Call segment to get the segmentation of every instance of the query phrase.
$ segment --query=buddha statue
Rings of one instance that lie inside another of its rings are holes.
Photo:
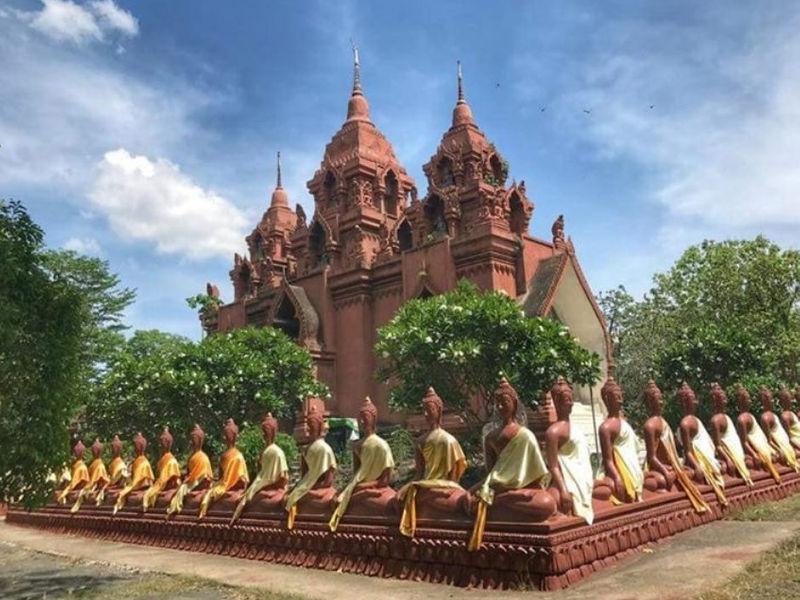
[[[101,486],[97,492],[96,497],[96,505],[100,506],[106,501],[112,505],[116,502],[117,497],[128,481],[130,477],[130,472],[126,463],[122,456],[123,445],[118,435],[115,435],[111,442],[112,458],[108,468],[109,480],[105,486]]]
[[[428,431],[419,436],[415,444],[415,457],[416,479],[402,487],[398,492],[397,499],[403,508],[399,528],[401,534],[410,537],[415,535],[418,517],[429,519],[447,519],[460,514],[466,519],[467,515],[465,503],[469,497],[469,493],[460,486],[459,481],[467,466],[465,455],[457,439],[442,428],[443,402],[431,386],[423,398],[422,403]]]
[[[654,381],[650,380],[643,391],[643,396],[650,415],[644,426],[644,433],[646,449],[646,464],[649,470],[645,474],[644,487],[652,492],[669,492],[675,483],[683,490],[696,512],[704,512],[709,509],[700,492],[692,481],[690,475],[681,463],[671,428],[662,415],[663,403],[663,394]]]
[[[285,507],[287,514],[287,528],[293,530],[298,513],[330,519],[331,511],[337,491],[333,486],[337,464],[334,452],[324,439],[327,427],[323,414],[316,406],[312,406],[306,416],[309,444],[301,455],[301,478],[286,496]]]
[[[623,391],[613,378],[609,377],[601,390],[601,397],[607,409],[607,417],[598,429],[605,477],[595,482],[594,497],[600,500],[610,500],[614,505],[641,501],[644,487],[644,474],[639,460],[636,434],[622,414]]]
[[[696,415],[699,403],[697,397],[692,388],[684,381],[676,394],[683,410],[683,416],[679,425],[686,466],[693,470],[695,482],[708,484],[713,490],[721,505],[727,506],[728,502],[724,491],[725,483],[723,475],[723,467],[716,458],[716,449],[713,441],[701,420]],[[702,503],[702,496],[698,497]]]
[[[779,484],[781,477],[774,463],[777,456],[760,426],[750,411],[751,401],[750,395],[746,388],[740,385],[736,391],[737,405],[740,413],[737,419],[737,430],[746,454],[752,460],[753,468],[766,470]]]
[[[717,450],[717,457],[727,465],[727,473],[732,476],[737,476],[745,481],[749,487],[754,485],[749,469],[753,467],[752,458],[745,455],[744,449],[733,422],[726,412],[728,399],[724,389],[717,383],[713,383],[711,387],[711,395],[714,413],[711,419],[711,435]]]
[[[82,505],[83,501],[108,484],[110,480],[107,470],[101,457],[103,449],[103,444],[96,438],[91,448],[93,459],[89,466],[88,471],[89,482],[81,489],[76,500],[71,509],[72,514],[77,512]]]
[[[77,440],[72,449],[74,460],[70,469],[70,479],[68,484],[61,489],[57,496],[57,500],[59,504],[66,504],[68,501],[75,502],[83,488],[89,483],[89,473],[83,458],[86,448],[81,440]]]
[[[391,449],[386,441],[376,434],[378,415],[377,409],[368,396],[359,409],[358,422],[362,438],[352,445],[354,476],[336,500],[337,504],[329,523],[331,531],[336,531],[344,514],[359,516],[390,516],[394,514],[396,493],[390,486],[392,474],[395,464]]]
[[[208,489],[201,502],[197,519],[204,519],[209,509],[212,504],[217,504],[217,510],[233,512],[243,494],[249,482],[249,475],[244,457],[235,445],[240,431],[233,419],[229,418],[223,427],[222,435],[227,448],[220,458],[219,471],[219,479]]]
[[[772,393],[766,386],[761,386],[759,393],[759,398],[763,409],[761,417],[761,423],[769,441],[777,452],[780,461],[784,464],[797,472],[800,472],[800,464],[798,464],[797,455],[788,435],[777,415],[773,411],[774,407],[773,402]]]
[[[130,495],[138,492],[138,494],[132,498],[137,504],[141,503],[143,492],[153,484],[155,477],[150,463],[145,454],[147,441],[139,431],[133,439],[135,457],[130,469],[131,471],[131,477],[130,481],[120,492],[116,500],[113,511],[115,515],[126,503]]]
[[[213,472],[209,458],[203,450],[205,435],[204,430],[196,423],[190,434],[191,453],[187,463],[186,473],[170,502],[166,514],[168,519],[171,515],[182,513],[185,504],[193,508],[198,507],[213,479]]]
[[[784,384],[778,392],[779,399],[782,410],[781,417],[781,421],[787,433],[792,446],[794,447],[796,451],[800,450],[800,420],[797,415],[793,410],[793,401],[792,394]]]
[[[274,442],[278,431],[278,421],[268,412],[262,421],[261,426],[265,447],[259,458],[259,472],[240,500],[232,518],[231,523],[235,522],[247,506],[249,511],[257,513],[272,513],[279,512],[282,508],[289,478],[289,471],[284,451]]]
[[[158,477],[151,487],[145,493],[142,500],[143,513],[150,508],[155,506],[160,494],[174,490],[180,485],[180,466],[171,451],[173,443],[173,437],[170,432],[168,427],[165,426],[159,439],[161,448],[161,456],[157,464]]]
[[[560,505],[572,513],[576,503],[566,486],[563,495],[557,490],[547,490],[552,477],[535,435],[524,425],[525,414],[516,391],[504,377],[492,396],[496,422],[490,423],[484,438],[485,459],[488,476],[473,488],[473,498],[467,496],[463,501],[475,515],[472,535],[468,544],[468,550],[474,551],[480,548],[486,522],[510,521],[515,522],[542,522],[555,514]]]
[[[588,444],[582,432],[569,421],[573,405],[573,390],[563,377],[558,377],[550,392],[556,412],[556,421],[547,428],[545,435],[547,466],[552,477],[550,492],[554,495],[559,512],[580,517],[588,524],[593,523],[594,515],[592,503],[592,496],[594,480]]]

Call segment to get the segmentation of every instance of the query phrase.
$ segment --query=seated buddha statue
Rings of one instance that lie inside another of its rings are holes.
[[[399,529],[401,534],[410,537],[415,535],[418,518],[433,519],[446,519],[460,515],[466,519],[469,493],[460,486],[459,481],[467,466],[465,455],[457,439],[442,428],[443,402],[431,386],[422,401],[425,419],[429,430],[417,438],[415,445],[415,463],[417,479],[405,485],[398,491],[397,500],[403,506]]]
[[[130,495],[132,501],[136,504],[141,504],[143,493],[153,484],[155,477],[150,463],[145,453],[147,441],[139,431],[133,439],[135,458],[130,468],[131,474],[130,482],[122,489],[117,497],[113,511],[115,515],[122,507],[124,507]]]
[[[785,385],[781,387],[778,393],[779,400],[782,410],[780,418],[783,425],[789,437],[790,442],[796,451],[800,451],[800,420],[793,409],[793,401],[792,394]]]
[[[91,448],[93,459],[88,468],[89,482],[83,487],[71,509],[72,513],[78,512],[84,500],[88,499],[100,489],[105,487],[109,483],[110,479],[102,458],[103,444],[96,438]]]
[[[391,477],[395,464],[391,449],[386,441],[376,434],[378,415],[377,409],[368,396],[359,410],[358,423],[362,438],[352,445],[354,477],[336,499],[337,504],[329,523],[331,531],[335,531],[344,514],[359,516],[390,516],[394,514],[396,492],[390,487]]]
[[[724,492],[725,483],[723,475],[724,468],[716,458],[716,448],[712,439],[702,422],[696,415],[699,404],[697,397],[692,388],[684,381],[676,394],[683,410],[683,416],[679,425],[684,453],[685,464],[694,472],[695,481],[708,484],[713,490],[721,505],[727,506],[728,502]]]
[[[112,455],[112,459],[108,466],[109,480],[105,486],[100,487],[96,494],[96,505],[99,506],[105,503],[113,506],[120,492],[127,484],[130,477],[130,472],[128,466],[122,456],[123,445],[118,435],[115,435],[111,442]]]
[[[759,393],[759,398],[763,409],[761,417],[761,423],[768,439],[777,453],[781,462],[797,472],[800,472],[800,464],[798,464],[797,455],[788,435],[777,415],[773,411],[774,407],[773,402],[772,393],[766,386],[761,386]]]
[[[70,476],[69,483],[61,489],[57,495],[57,500],[59,504],[66,504],[68,501],[72,503],[76,501],[81,491],[89,482],[89,473],[83,458],[86,448],[81,440],[77,440],[72,449],[74,459],[70,468]]]
[[[187,463],[186,471],[181,483],[172,497],[166,512],[167,518],[175,514],[181,513],[185,506],[192,508],[198,508],[213,479],[213,472],[209,458],[203,450],[205,435],[203,429],[196,423],[190,434],[191,453]]]
[[[556,420],[547,429],[545,434],[546,448],[546,460],[552,479],[550,492],[554,495],[559,512],[566,515],[574,515],[581,518],[588,524],[593,523],[594,513],[592,502],[592,495],[594,480],[588,444],[582,432],[569,421],[573,405],[573,392],[571,387],[563,377],[559,377],[550,390],[556,413]]]
[[[692,481],[690,475],[681,463],[671,428],[662,415],[663,401],[663,394],[654,381],[650,380],[642,393],[650,415],[644,426],[644,433],[646,448],[646,463],[649,470],[645,474],[644,487],[652,492],[664,492],[672,490],[676,483],[685,494],[696,511],[701,512],[707,511],[708,507],[696,486]]]
[[[641,501],[644,484],[644,474],[639,460],[636,434],[631,426],[622,415],[623,391],[613,378],[609,377],[601,389],[601,397],[607,409],[607,417],[598,429],[605,477],[596,481],[593,494],[597,500],[610,500],[614,505]]]
[[[260,513],[273,513],[281,511],[286,493],[289,475],[287,461],[284,451],[274,442],[278,431],[278,421],[268,412],[261,423],[262,435],[266,446],[259,457],[259,472],[245,492],[238,504],[230,523],[235,522],[246,508],[249,512]]]
[[[227,448],[220,458],[219,471],[219,479],[208,489],[201,502],[197,519],[203,519],[212,505],[216,504],[215,509],[219,511],[229,511],[233,513],[249,482],[249,475],[244,457],[235,445],[240,431],[233,419],[229,418],[223,428],[222,435]]]
[[[168,427],[165,426],[159,439],[161,448],[161,456],[158,461],[156,470],[158,474],[157,478],[150,488],[144,494],[142,500],[143,513],[150,508],[155,506],[159,495],[176,489],[180,484],[180,466],[171,451],[173,443],[173,437],[170,432]]]
[[[750,393],[741,384],[736,391],[737,405],[740,413],[737,419],[737,430],[746,455],[751,459],[754,469],[766,470],[779,484],[781,477],[774,463],[778,457],[757,421],[750,411],[751,405]]]
[[[309,444],[301,454],[301,478],[287,495],[284,504],[287,514],[287,529],[293,529],[298,514],[321,517],[327,520],[331,518],[331,512],[337,492],[333,486],[337,464],[334,452],[324,438],[327,428],[323,413],[316,406],[312,406],[306,415],[306,425],[308,433]]]
[[[746,456],[735,426],[727,412],[728,398],[723,388],[717,383],[712,383],[711,388],[711,395],[714,413],[711,418],[711,436],[716,448],[718,459],[726,464],[726,471],[729,476],[742,478],[750,486],[754,485],[749,469],[753,467],[752,458]]]

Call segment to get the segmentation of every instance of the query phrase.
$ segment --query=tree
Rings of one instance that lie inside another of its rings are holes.
[[[277,417],[292,418],[303,399],[310,394],[324,394],[327,390],[314,378],[311,356],[279,330],[269,327],[240,329],[207,337],[198,343],[176,336],[155,331],[137,332],[113,360],[99,388],[97,399],[87,409],[87,426],[93,432],[107,439],[117,433],[128,439],[138,431],[153,439],[164,425],[170,426],[175,435],[176,451],[185,450],[188,432],[195,422],[203,425],[213,448],[226,418],[234,418],[242,429],[259,422],[268,410]]]
[[[618,295],[601,294],[601,305],[610,319],[621,315],[616,358],[618,376],[630,395],[639,393],[648,377],[654,377],[664,389],[676,389],[684,379],[698,391],[706,391],[710,383],[715,381],[732,390],[735,384],[742,383],[754,392],[761,383],[774,387],[780,382],[790,384],[798,381],[800,356],[800,252],[782,249],[760,236],[753,240],[713,242],[707,241],[687,249],[668,272],[655,275],[653,288],[642,301],[631,305],[629,300]]]
[[[378,341],[375,349],[381,363],[377,376],[390,385],[390,402],[394,408],[417,408],[428,386],[434,386],[446,405],[471,413],[470,399],[477,397],[486,402],[504,374],[515,387],[523,400],[530,406],[536,406],[542,392],[561,374],[576,384],[589,384],[599,380],[599,357],[581,347],[564,326],[551,319],[526,317],[514,300],[499,292],[481,292],[471,283],[462,280],[453,291],[425,299],[415,299],[404,304],[392,320],[378,331]]]
[[[3,442],[0,454],[0,501],[21,501],[29,505],[43,501],[53,488],[48,476],[60,471],[68,458],[68,426],[76,408],[81,379],[81,338],[87,311],[80,294],[68,280],[49,270],[43,252],[43,231],[32,221],[21,202],[0,200],[0,364],[0,438]]]

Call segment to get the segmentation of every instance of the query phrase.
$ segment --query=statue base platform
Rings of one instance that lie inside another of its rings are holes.
[[[285,514],[244,515],[231,527],[230,515],[212,511],[200,522],[188,511],[166,521],[162,511],[151,510],[146,513],[128,506],[112,516],[110,507],[88,506],[71,515],[68,507],[52,505],[31,512],[12,505],[6,518],[11,523],[117,541],[218,554],[282,564],[382,577],[441,583],[465,587],[554,590],[564,588],[653,543],[757,503],[782,499],[800,491],[800,475],[782,467],[780,485],[765,473],[756,472],[752,489],[738,480],[726,490],[729,506],[721,506],[709,486],[699,486],[711,510],[698,515],[682,492],[655,493],[642,502],[605,509],[596,514],[594,524],[588,525],[576,517],[558,517],[540,524],[489,523],[481,550],[468,553],[466,546],[470,534],[461,520],[418,521],[417,536],[412,540],[399,534],[395,520],[344,518],[335,534],[330,532],[325,522],[298,518],[294,531],[287,531]]]

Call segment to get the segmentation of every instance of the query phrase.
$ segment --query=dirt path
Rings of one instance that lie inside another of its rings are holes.
[[[66,577],[78,586],[83,577],[89,586],[95,584],[92,569],[86,570],[93,563],[99,569],[106,565],[110,568],[205,578],[218,583],[323,600],[350,600],[354,597],[383,597],[407,600],[434,600],[456,598],[537,598],[543,600],[576,600],[590,595],[597,600],[686,599],[722,583],[740,571],[746,564],[800,530],[800,522],[743,522],[721,521],[686,532],[587,579],[567,591],[554,593],[526,592],[491,592],[414,582],[407,582],[291,567],[241,559],[88,539],[72,535],[60,535],[9,525],[2,521],[0,525],[0,542],[11,548],[42,553],[61,560],[50,569],[54,577]],[[0,582],[5,578],[6,566],[0,562]],[[113,577],[125,577],[124,573],[114,572]]]

